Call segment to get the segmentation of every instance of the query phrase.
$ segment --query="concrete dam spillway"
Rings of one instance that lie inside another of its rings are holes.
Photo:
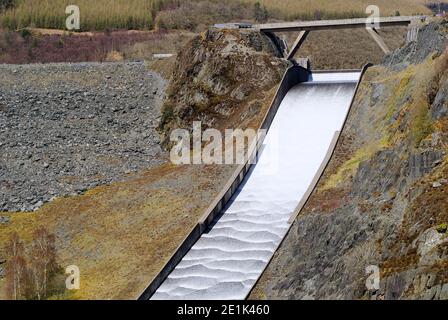
[[[362,72],[329,72],[327,73],[313,73],[307,82],[300,83],[291,88],[282,101],[269,129],[260,152],[257,163],[252,167],[220,215],[190,249],[153,295],[151,299],[172,299],[177,300],[190,299],[245,299],[264,270],[291,226],[290,220],[299,204],[312,184],[316,182],[316,176],[329,154],[333,151],[335,138],[342,128]]]

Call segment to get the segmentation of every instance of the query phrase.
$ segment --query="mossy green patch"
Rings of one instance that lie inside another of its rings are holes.
[[[444,234],[447,232],[448,228],[448,223],[443,223],[436,226],[437,233],[438,232]]]
[[[170,103],[166,102],[163,107],[162,109],[162,113],[159,125],[160,130],[161,129],[163,129],[165,125],[171,121],[174,117],[174,109],[172,105]]]
[[[415,74],[414,68],[409,67],[397,75],[395,82],[399,82],[393,87],[392,93],[387,101],[386,106],[386,114],[383,119],[387,121],[390,120],[402,103],[400,103],[400,100],[404,100],[405,96],[410,92],[411,82]]]
[[[341,165],[335,174],[331,175],[327,180],[321,189],[322,191],[335,188],[341,185],[348,178],[354,175],[360,163],[369,159],[378,151],[387,148],[389,139],[387,135],[383,135],[380,139],[355,151],[352,157]]]
[[[411,122],[411,134],[413,142],[415,147],[418,147],[422,140],[424,139],[433,132],[433,123],[430,116],[428,103],[424,97],[421,96],[416,99],[412,105],[411,114],[412,117]]]

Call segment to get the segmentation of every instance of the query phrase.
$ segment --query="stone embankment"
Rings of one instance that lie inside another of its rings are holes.
[[[159,146],[158,135],[155,130],[158,124],[165,83],[161,77],[146,70],[144,63],[122,63],[114,64],[80,63],[76,64],[18,65],[0,65],[0,211],[32,211],[55,197],[81,193],[90,188],[122,179],[133,172],[163,163],[163,153]]]

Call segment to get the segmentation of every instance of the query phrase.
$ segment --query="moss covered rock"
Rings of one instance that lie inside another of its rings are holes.
[[[193,38],[179,53],[172,79],[167,91],[167,95],[163,108],[163,115],[159,128],[165,147],[168,143],[169,135],[172,130],[178,128],[192,129],[192,121],[202,121],[204,127],[213,127],[218,129],[233,128],[244,128],[250,126],[253,119],[250,115],[259,114],[258,112],[247,112],[251,106],[265,106],[272,95],[271,90],[279,83],[284,72],[288,66],[288,62],[279,58],[279,53],[269,38],[258,32],[251,30],[225,30],[211,29]]]

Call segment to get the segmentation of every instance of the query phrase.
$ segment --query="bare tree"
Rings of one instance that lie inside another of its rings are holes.
[[[11,8],[15,6],[15,2],[17,1],[13,0],[0,0],[0,11],[5,10]]]
[[[5,247],[4,251],[6,255],[7,260],[6,267],[6,274],[7,290],[9,298],[14,300],[18,300],[23,298],[25,294],[26,286],[26,276],[27,270],[26,265],[26,261],[24,257],[24,246],[17,233],[12,233],[10,238]]]
[[[46,298],[48,293],[48,285],[51,275],[56,269],[56,261],[55,237],[47,231],[43,226],[34,231],[33,238],[29,254],[30,260],[30,265],[29,270],[31,283],[30,284],[31,291],[35,297],[39,300]]]
[[[50,289],[54,289],[54,281],[56,274],[60,271],[56,261],[55,236],[51,234],[43,227],[40,227],[33,232],[33,238],[31,244],[27,246],[26,251],[23,243],[17,233],[12,233],[4,249],[6,256],[6,279],[8,298],[13,300],[26,299],[37,299],[39,300],[48,298]]]

